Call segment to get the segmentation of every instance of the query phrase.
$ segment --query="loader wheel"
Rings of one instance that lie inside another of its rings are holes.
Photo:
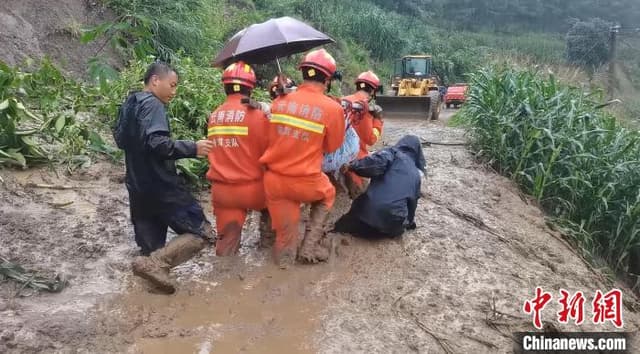
[[[447,109],[450,109],[451,107],[451,103],[447,103],[446,105]]]
[[[430,106],[429,111],[428,118],[432,120],[437,120],[439,119],[440,109],[441,108],[440,95],[438,91],[431,91],[429,92],[430,102]]]

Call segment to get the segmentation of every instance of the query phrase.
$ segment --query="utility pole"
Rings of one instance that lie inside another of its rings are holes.
[[[608,89],[610,98],[613,98],[614,92],[615,87],[616,89],[615,68],[616,53],[617,41],[617,36],[621,28],[621,27],[618,23],[617,25],[610,27],[609,35],[609,85]]]

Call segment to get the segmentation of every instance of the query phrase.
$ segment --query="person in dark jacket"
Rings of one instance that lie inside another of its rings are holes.
[[[363,177],[370,178],[370,183],[365,193],[356,198],[347,214],[343,215],[335,224],[334,232],[348,233],[365,238],[388,238],[400,236],[408,229],[416,229],[415,214],[420,193],[421,175],[426,171],[426,163],[419,138],[412,135],[405,135],[395,146],[383,149],[368,156],[345,165],[343,170],[349,170]]]
[[[179,76],[167,63],[157,62],[149,67],[144,77],[144,90],[130,94],[120,109],[118,120],[114,129],[114,137],[117,145],[125,151],[126,175],[126,184],[129,194],[131,219],[134,227],[135,239],[143,256],[135,258],[132,266],[134,274],[149,280],[165,292],[171,293],[175,292],[175,285],[169,277],[169,269],[191,258],[206,246],[206,241],[214,239],[213,229],[207,220],[200,206],[184,185],[176,171],[175,160],[183,158],[206,157],[213,143],[207,140],[196,141],[172,140],[169,123],[165,107],[175,95]],[[168,226],[179,235],[165,246]]]

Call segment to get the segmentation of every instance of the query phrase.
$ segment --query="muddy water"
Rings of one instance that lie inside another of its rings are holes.
[[[233,269],[239,274],[222,279],[206,276],[185,286],[189,290],[182,290],[174,296],[152,295],[136,291],[122,299],[126,308],[134,309],[142,307],[151,312],[168,311],[173,315],[161,325],[171,327],[171,333],[178,332],[178,336],[161,334],[158,338],[142,335],[131,348],[133,352],[146,353],[225,353],[241,351],[248,353],[281,353],[286,352],[313,353],[317,351],[310,340],[319,323],[321,310],[325,305],[326,298],[321,295],[331,287],[331,279],[338,270],[330,267],[307,267],[288,270],[282,270],[268,264],[240,271]]]
[[[115,298],[103,314],[124,313],[124,322],[135,323],[127,352],[136,353],[230,353],[236,352],[251,353],[318,353],[314,338],[322,322],[323,311],[327,304],[328,294],[334,291],[351,274],[346,263],[337,261],[313,266],[298,265],[285,270],[277,268],[271,260],[270,251],[257,248],[257,232],[253,229],[258,216],[254,215],[249,222],[249,226],[245,231],[240,257],[216,258],[212,249],[206,251],[202,256],[175,269],[181,287],[176,294],[169,296],[154,293],[143,280],[131,276],[129,289],[126,293]]]

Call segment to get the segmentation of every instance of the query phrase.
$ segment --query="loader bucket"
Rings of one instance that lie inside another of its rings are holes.
[[[376,96],[376,102],[382,109],[384,118],[410,118],[429,119],[431,100],[429,96]]]

